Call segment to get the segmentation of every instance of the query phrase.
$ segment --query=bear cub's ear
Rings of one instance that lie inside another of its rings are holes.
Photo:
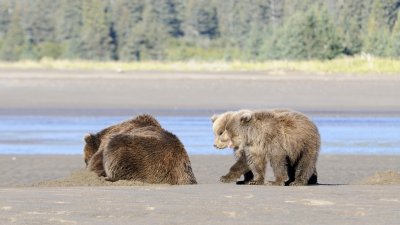
[[[243,124],[249,122],[252,118],[252,113],[250,112],[245,112],[247,113],[243,113],[240,117],[240,121],[242,125]]]
[[[218,118],[218,115],[216,114],[215,114],[211,117],[211,121],[214,123]]]
[[[92,134],[89,133],[85,135],[84,138],[84,139],[87,144],[91,144],[95,143],[95,136]]]

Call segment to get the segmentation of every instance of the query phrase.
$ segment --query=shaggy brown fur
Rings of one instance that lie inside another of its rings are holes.
[[[231,118],[226,125],[226,129],[222,136],[227,136],[236,148],[245,153],[247,164],[255,176],[248,184],[264,184],[265,170],[267,161],[270,161],[276,180],[271,184],[276,185],[305,185],[308,183],[316,183],[316,164],[320,146],[320,136],[317,128],[313,122],[304,115],[298,112],[290,111],[282,111],[278,112],[272,111],[257,111],[247,113]]]
[[[88,169],[96,173],[100,176],[106,176],[103,165],[103,152],[98,150],[101,143],[109,139],[113,135],[120,133],[125,133],[135,129],[140,128],[146,126],[152,126],[161,127],[158,121],[153,117],[149,115],[140,115],[135,118],[116,124],[104,129],[99,132],[95,134],[87,134],[84,138],[85,142],[84,151],[84,160],[86,164]]]
[[[124,179],[125,180],[136,180],[148,183],[190,184],[195,184],[196,180],[192,171],[189,158],[182,144],[176,136],[169,132],[158,127],[147,126],[133,131],[129,133],[118,134],[109,139],[109,141],[104,143],[100,148],[104,148],[104,156],[103,161],[107,179],[113,181]]]
[[[124,179],[132,179],[148,183],[188,184],[195,184],[196,180],[192,171],[189,158],[184,147],[177,137],[171,133],[163,129],[157,121],[152,117],[148,115],[142,115],[135,118],[105,129],[94,135],[88,135],[85,139],[86,143],[85,150],[85,157],[92,155],[87,160],[87,168],[92,171],[96,172],[99,176],[106,176],[108,180],[113,181]]]
[[[212,115],[211,119],[213,123],[213,129],[215,138],[214,141],[214,147],[219,149],[223,149],[229,146],[233,147],[229,136],[224,132],[227,124],[230,119],[235,116],[241,115],[246,112],[252,112],[249,110],[241,110],[236,112],[230,111],[224,113],[219,115]],[[235,182],[238,184],[246,184],[254,178],[254,176],[252,172],[248,166],[245,154],[243,151],[239,151],[238,147],[233,148],[234,154],[236,161],[230,168],[229,172],[225,175],[220,177],[220,181],[226,183],[232,182],[238,180],[243,173],[244,180]],[[288,165],[288,173],[290,178],[287,183],[293,182],[295,174],[293,166]],[[307,184],[317,184],[317,173],[316,169]],[[291,111],[287,109],[274,109],[273,112],[278,113],[283,113]]]
[[[237,112],[229,111],[219,115],[213,115],[211,118],[213,125],[213,130],[215,138],[214,141],[214,147],[218,149],[223,149],[229,147],[233,147],[230,141],[229,137],[221,135],[224,133],[225,129],[227,123],[232,117],[240,115],[246,112],[251,112],[247,110],[243,110]],[[220,178],[220,181],[226,183],[233,182],[240,178],[244,174],[244,181],[237,181],[237,184],[245,184],[249,182],[249,181],[253,179],[253,174],[248,167],[244,152],[239,150],[238,148],[233,148],[234,155],[237,161],[231,167],[228,173]]]
[[[151,126],[149,125],[161,127],[157,120],[155,120],[152,116],[146,115],[140,115],[135,118],[122,122],[123,123],[116,124],[104,129],[99,132],[95,134],[87,134],[84,138],[85,142],[84,151],[84,160],[87,165],[91,158],[97,151],[99,147],[102,140],[108,138],[112,135],[123,132],[126,132],[130,130],[145,126]]]

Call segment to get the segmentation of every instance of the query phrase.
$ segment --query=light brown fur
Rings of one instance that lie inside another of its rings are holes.
[[[85,138],[86,144],[84,150],[84,157],[87,164],[87,169],[95,172],[100,176],[106,176],[108,180],[113,181],[124,179],[133,179],[148,183],[190,184],[195,184],[196,180],[192,171],[189,158],[184,147],[177,137],[171,133],[163,129],[156,119],[148,115],[141,115],[133,119],[109,127],[95,134],[87,135]]]
[[[234,146],[245,153],[247,164],[255,176],[248,184],[264,184],[266,163],[269,161],[273,169],[276,180],[271,184],[276,185],[305,185],[309,183],[316,183],[316,164],[320,146],[320,136],[317,128],[314,123],[301,113],[293,111],[253,111],[255,112],[245,113],[239,116],[231,117],[226,126],[226,129],[222,136],[227,135]]]
[[[226,125],[231,118],[242,114],[246,112],[251,112],[248,110],[242,110],[236,112],[230,111],[223,113],[219,115],[212,115],[211,119],[213,123],[213,130],[215,139],[214,140],[214,147],[218,149],[223,149],[229,147],[233,147],[229,137],[227,135],[223,135],[225,130]],[[234,155],[236,159],[236,161],[230,168],[229,172],[225,175],[220,177],[220,181],[226,183],[233,182],[240,178],[244,174],[244,181],[238,183],[246,183],[254,177],[252,173],[247,165],[247,163],[244,152],[239,150],[239,148],[233,148]]]

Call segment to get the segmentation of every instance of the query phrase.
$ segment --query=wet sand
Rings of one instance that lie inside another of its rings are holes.
[[[225,184],[218,182],[219,177],[227,172],[233,161],[233,156],[205,155],[190,155],[193,169],[199,184],[181,186],[159,185],[148,185],[132,181],[108,182],[83,169],[84,165],[81,156],[39,155],[1,155],[0,160],[0,167],[3,172],[0,186],[0,224],[185,224],[398,224],[399,220],[400,200],[399,196],[400,184],[400,156],[361,156],[321,155],[318,164],[319,185],[302,187],[284,187]],[[269,179],[273,178],[269,169]]]
[[[114,183],[105,181],[84,170],[85,166],[81,155],[0,155],[0,171],[2,171],[2,179],[0,181],[0,187],[31,187],[66,186],[91,186],[114,185],[118,186],[123,185],[144,185],[137,183]],[[320,184],[327,185],[379,184],[387,184],[389,179],[396,183],[400,184],[400,179],[396,175],[397,173],[390,174],[385,172],[392,171],[396,171],[400,172],[400,156],[383,156],[361,155],[323,155],[319,156],[318,167],[318,180]],[[234,162],[234,157],[230,155],[190,155],[192,167],[199,184],[220,184],[219,177],[227,173],[230,167]],[[269,167],[267,170],[268,179],[273,180],[272,171]],[[381,182],[377,179],[380,177],[384,179]]]
[[[84,171],[83,157],[74,155],[0,155],[0,224],[398,224],[400,220],[399,176],[400,166],[400,156],[321,155],[318,162],[318,177],[321,185],[302,187],[251,186],[219,183],[218,178],[227,172],[233,161],[233,156],[191,155],[192,167],[199,184],[187,186],[149,185],[133,182],[109,183]],[[210,115],[215,112],[231,109],[288,107],[312,114],[400,116],[400,76],[373,76],[304,74],[286,73],[282,74],[258,73],[177,73],[153,72],[127,73],[43,70],[0,70],[0,115],[128,115],[146,113],[169,115]],[[272,179],[270,169],[268,178]]]
[[[200,73],[138,72],[120,73],[109,71],[68,71],[46,70],[10,70],[0,69],[0,95],[5,97],[0,98],[0,114],[79,114],[86,114],[90,115],[99,114],[128,114],[148,112],[154,114],[196,114],[209,115],[217,111],[245,108],[274,108],[278,107],[291,108],[308,113],[357,114],[371,114],[400,115],[400,87],[400,75],[336,75],[288,73],[281,74],[261,73],[245,73],[241,72],[231,73]]]

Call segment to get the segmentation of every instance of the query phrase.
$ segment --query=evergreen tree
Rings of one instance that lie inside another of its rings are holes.
[[[29,15],[25,16],[23,21],[25,28],[25,34],[27,37],[34,45],[43,42],[47,42],[54,41],[55,37],[55,33],[54,14],[53,10],[58,8],[58,1],[48,0],[37,0],[35,1],[29,1],[26,9],[28,14]]]
[[[186,16],[186,25],[185,34],[194,38],[199,37],[203,37],[211,39],[219,37],[219,22],[216,7],[210,4],[210,2],[205,0],[189,0]]]
[[[254,20],[251,24],[251,29],[248,35],[247,36],[246,44],[244,49],[246,53],[245,57],[252,60],[256,60],[265,58],[265,54],[262,53],[263,49],[262,49],[268,37],[265,37],[275,28],[271,27],[268,31],[266,26],[263,26],[259,20]]]
[[[7,32],[9,23],[10,23],[11,18],[10,14],[12,11],[12,7],[10,3],[6,1],[4,2],[0,2],[0,39],[4,38]]]
[[[83,23],[81,35],[81,44],[80,42],[81,49],[80,56],[85,59],[102,60],[108,60],[112,59],[113,51],[113,47],[111,44],[111,39],[109,35],[109,25],[107,19],[106,10],[106,5],[104,1],[92,0],[88,0],[83,2],[83,19],[82,21]]]
[[[183,36],[183,32],[182,25],[184,14],[183,16],[183,11],[184,7],[182,1],[176,0],[155,0],[152,7],[157,10],[157,16],[159,19],[159,23],[161,23],[164,25],[164,29],[166,29],[166,32],[173,37],[179,37]]]
[[[270,44],[271,46],[268,51],[267,55],[271,58],[278,59],[282,58],[291,59],[331,59],[342,53],[342,49],[335,29],[326,10],[321,10],[316,8],[309,11],[304,18],[301,14],[295,15],[281,31],[276,33],[276,35]]]
[[[391,38],[390,52],[390,56],[397,58],[400,58],[400,13],[398,13],[397,16],[397,20],[396,20],[392,31]]]
[[[339,55],[343,53],[343,48],[340,42],[340,38],[337,33],[337,30],[327,10],[323,8],[319,10],[316,32],[317,40],[316,39],[317,45],[313,48],[315,49],[314,56],[319,59],[332,59]]]
[[[270,3],[268,8],[270,12],[267,14],[269,14],[272,26],[272,29],[275,30],[280,26],[282,25],[284,13],[284,7],[285,1],[279,0],[270,0],[269,3]]]
[[[165,49],[164,44],[167,38],[168,33],[172,30],[165,29],[166,25],[160,21],[160,15],[158,9],[159,9],[158,5],[153,2],[149,2],[146,6],[143,12],[143,20],[139,25],[141,29],[134,30],[131,34],[140,38],[135,42],[140,43],[142,51],[140,59],[155,60],[160,60],[164,59],[165,55]]]
[[[139,36],[135,37],[135,31],[138,33],[144,33],[145,26],[139,24],[143,19],[143,13],[145,6],[145,2],[138,0],[117,0],[114,6],[115,10],[113,17],[116,36],[117,51],[118,59],[125,61],[137,60],[140,59],[140,53],[139,48],[136,47],[137,44],[135,39],[140,39]]]
[[[302,43],[302,35],[301,13],[296,13],[298,14],[293,15],[290,20],[286,22],[282,28],[275,31],[274,35],[271,39],[266,42],[266,46],[264,47],[266,58],[273,59],[301,59],[306,57],[305,52],[307,51],[303,48],[305,47]]]
[[[397,12],[400,6],[400,0],[386,0],[382,1],[382,6],[384,10],[385,25],[388,26],[389,30],[392,30],[397,19]]]
[[[16,5],[12,13],[11,14],[11,20],[6,34],[2,45],[0,51],[0,58],[4,60],[11,61],[15,61],[19,59],[23,51],[25,41],[24,38],[24,32],[21,25],[21,11],[19,3],[16,3]]]
[[[375,0],[373,5],[372,10],[368,23],[366,37],[365,37],[363,50],[367,53],[378,56],[387,56],[389,50],[388,45],[389,47],[389,30],[385,21],[385,16],[384,18],[385,12],[382,3],[383,0]]]
[[[324,0],[231,0],[227,1],[205,0],[74,0],[0,0],[0,45],[1,59],[15,60],[20,59],[39,59],[43,57],[58,58],[76,58],[92,60],[153,60],[176,59],[182,60],[191,58],[202,59],[236,59],[245,60],[276,59],[331,59],[341,54],[356,55],[363,51],[379,56],[397,56],[397,16],[400,6],[400,0],[354,0],[350,1]],[[19,11],[18,23],[13,22],[16,11]]]
[[[174,29],[166,29],[167,24],[163,23],[160,14],[159,8],[155,1],[148,1],[143,4],[139,1],[134,4],[131,4],[131,9],[137,13],[131,14],[136,16],[130,20],[133,23],[127,23],[119,26],[118,39],[120,44],[124,45],[119,47],[119,55],[121,60],[129,61],[132,60],[160,60],[165,58],[165,47],[163,46],[169,34],[172,35],[171,32]],[[125,15],[128,17],[129,13]]]
[[[344,4],[340,6],[339,12],[338,30],[341,35],[341,43],[343,47],[344,54],[350,55],[354,55],[360,53],[362,48],[363,42],[363,38],[362,38],[364,26],[364,13],[365,5],[364,1],[360,1],[343,1]]]
[[[3,39],[4,39],[8,29],[8,26],[10,22],[10,17],[11,5],[6,3],[9,3],[7,2],[0,2],[0,50],[2,47]]]
[[[61,44],[63,52],[62,53],[62,57],[70,59],[77,58],[81,53],[80,43],[82,24],[82,0],[62,0],[58,12],[58,17],[56,29],[56,41]]]
[[[271,10],[271,5],[270,1],[260,0],[231,0],[233,1],[220,2],[216,5],[218,13],[220,36],[225,42],[229,42],[231,45],[244,50],[251,46],[257,45],[256,43],[262,42],[263,36],[270,27],[273,20],[273,16]],[[254,33],[255,37],[252,36]]]
[[[120,53],[121,60],[127,61],[131,61],[133,60],[138,61],[142,60],[144,56],[143,55],[146,49],[146,28],[144,23],[139,23],[133,28],[132,29],[129,34],[126,41],[126,44]]]

